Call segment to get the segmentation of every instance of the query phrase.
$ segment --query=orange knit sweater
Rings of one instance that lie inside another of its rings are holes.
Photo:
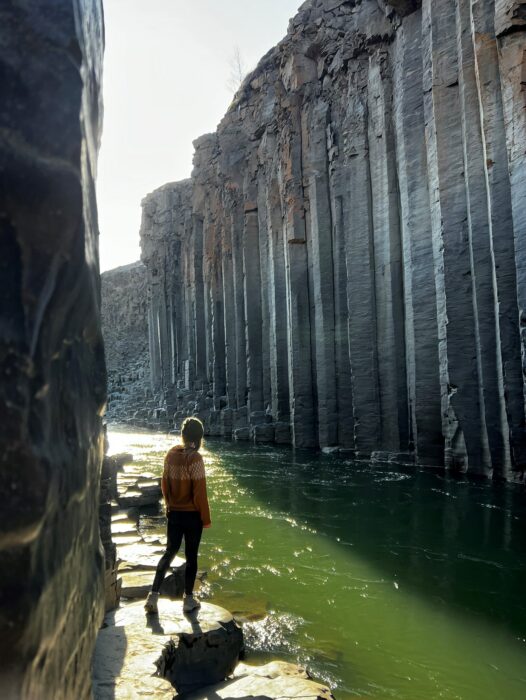
[[[168,511],[196,511],[200,513],[202,522],[205,527],[211,525],[210,513],[207,495],[205,471],[202,458],[198,451],[185,449],[181,444],[173,448],[167,453],[164,463],[164,470],[161,485],[164,498]]]

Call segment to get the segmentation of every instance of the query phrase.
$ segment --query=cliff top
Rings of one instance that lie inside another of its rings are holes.
[[[131,271],[135,269],[139,269],[144,268],[144,264],[140,261],[137,261],[132,263],[114,268],[103,272],[101,275],[102,278],[106,278],[114,275]]]

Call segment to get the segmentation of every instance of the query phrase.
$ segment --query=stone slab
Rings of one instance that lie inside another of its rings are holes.
[[[173,636],[184,635],[187,641],[206,635],[219,633],[234,622],[229,612],[211,604],[204,604],[199,612],[190,616],[182,615],[182,604],[160,599],[158,616],[145,616],[143,601],[124,606],[106,616],[105,625],[99,634],[93,661],[93,691],[95,700],[135,700],[139,698],[172,699],[175,692],[169,681],[155,675],[157,671],[156,663]],[[208,653],[214,655],[215,650],[209,646]]]
[[[222,683],[188,695],[188,700],[228,700],[232,698],[253,698],[275,700],[288,700],[292,698],[301,698],[305,700],[331,700],[333,696],[329,688],[312,680],[304,669],[289,663],[279,661],[275,661],[260,667],[256,667],[245,664],[239,664],[234,673],[233,678]]]

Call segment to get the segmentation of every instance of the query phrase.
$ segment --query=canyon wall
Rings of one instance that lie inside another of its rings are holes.
[[[308,0],[291,22],[286,38],[248,75],[216,132],[197,139],[192,180],[169,184],[147,196],[143,202],[142,257],[147,269],[149,296],[149,338],[153,387],[177,421],[190,411],[203,417],[209,434],[292,443],[298,447],[346,448],[359,456],[400,459],[478,474],[509,477],[525,468],[524,384],[526,327],[526,3],[507,0]]]
[[[104,556],[99,537],[99,477],[103,451],[102,418],[107,393],[99,312],[98,234],[94,184],[101,117],[100,87],[103,38],[102,6],[100,0],[56,0],[49,2],[3,0],[0,6],[0,80],[2,95],[0,114],[0,623],[0,697],[55,700],[88,699],[91,695],[91,656],[104,608]]]
[[[142,263],[138,262],[105,272],[101,276],[101,303],[102,331],[104,340],[108,383],[108,405],[106,415],[108,421],[131,422],[146,425],[157,407],[150,386],[150,373],[148,339],[146,269]]]

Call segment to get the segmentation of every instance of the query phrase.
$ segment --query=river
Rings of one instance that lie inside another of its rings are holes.
[[[522,486],[451,478],[438,473],[388,465],[374,466],[338,457],[282,448],[209,440],[203,450],[214,526],[205,532],[200,552],[200,568],[209,571],[203,593],[245,620],[250,662],[279,657],[305,664],[313,676],[331,685],[338,700],[361,698],[417,700],[524,700],[526,693],[526,489]],[[164,452],[177,440],[174,436],[109,427],[110,452],[133,452],[135,464],[161,475]],[[140,528],[147,535],[165,528],[162,516],[141,515]]]

